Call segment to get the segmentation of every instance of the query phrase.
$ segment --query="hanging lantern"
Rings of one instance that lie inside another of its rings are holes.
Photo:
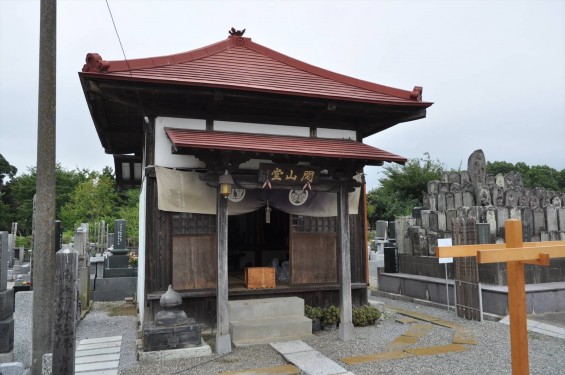
[[[224,175],[219,176],[220,191],[220,195],[225,198],[227,198],[231,193],[234,182],[232,176],[228,174],[228,171],[226,170]]]

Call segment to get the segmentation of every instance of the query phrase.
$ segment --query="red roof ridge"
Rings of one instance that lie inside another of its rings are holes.
[[[290,66],[321,77],[364,89],[408,100],[422,101],[422,87],[415,86],[412,91],[404,90],[374,83],[337,73],[309,64],[276,51],[254,42],[249,38],[238,36],[231,36],[226,39],[194,50],[176,54],[138,59],[106,61],[97,53],[88,53],[86,59],[86,63],[83,67],[82,72],[108,73],[151,68],[184,63],[208,57],[231,48],[246,48]]]

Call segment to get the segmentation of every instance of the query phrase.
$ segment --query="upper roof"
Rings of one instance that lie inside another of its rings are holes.
[[[194,50],[183,53],[157,57],[130,60],[104,61],[97,53],[90,53],[82,70],[82,76],[89,77],[101,76],[119,80],[221,88],[299,96],[398,106],[409,106],[423,108],[429,107],[432,103],[422,101],[422,87],[415,87],[410,91],[385,86],[339,74],[308,64],[270,49],[241,36],[230,36],[225,40]]]

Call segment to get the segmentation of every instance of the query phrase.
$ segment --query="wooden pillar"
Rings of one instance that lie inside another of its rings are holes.
[[[217,322],[216,349],[216,354],[225,354],[232,351],[231,344],[231,339],[229,331],[228,296],[228,225],[227,198],[221,196],[218,187],[217,196],[217,266],[217,293],[216,300]]]
[[[338,336],[340,340],[349,340],[355,338],[352,320],[352,304],[351,281],[350,237],[349,220],[348,195],[348,187],[345,181],[341,181],[338,194],[338,221],[339,229],[338,229],[340,244],[339,280],[340,284],[340,300],[341,312],[339,330]]]
[[[529,374],[529,365],[526,304],[525,283],[524,263],[520,261],[508,261],[507,266],[508,292],[508,302],[510,317],[510,328],[512,367],[512,375],[525,375]],[[523,247],[522,232],[522,223],[518,220],[507,220],[505,224],[506,244],[506,248],[519,248]]]
[[[64,249],[56,252],[56,284],[55,319],[53,337],[53,347],[52,374],[71,375],[75,373],[76,326],[77,294],[76,282],[77,278],[79,253],[68,249]]]

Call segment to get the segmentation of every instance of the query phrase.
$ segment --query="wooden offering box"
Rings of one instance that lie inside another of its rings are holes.
[[[245,267],[245,284],[248,289],[275,288],[276,284],[275,279],[275,267]]]

